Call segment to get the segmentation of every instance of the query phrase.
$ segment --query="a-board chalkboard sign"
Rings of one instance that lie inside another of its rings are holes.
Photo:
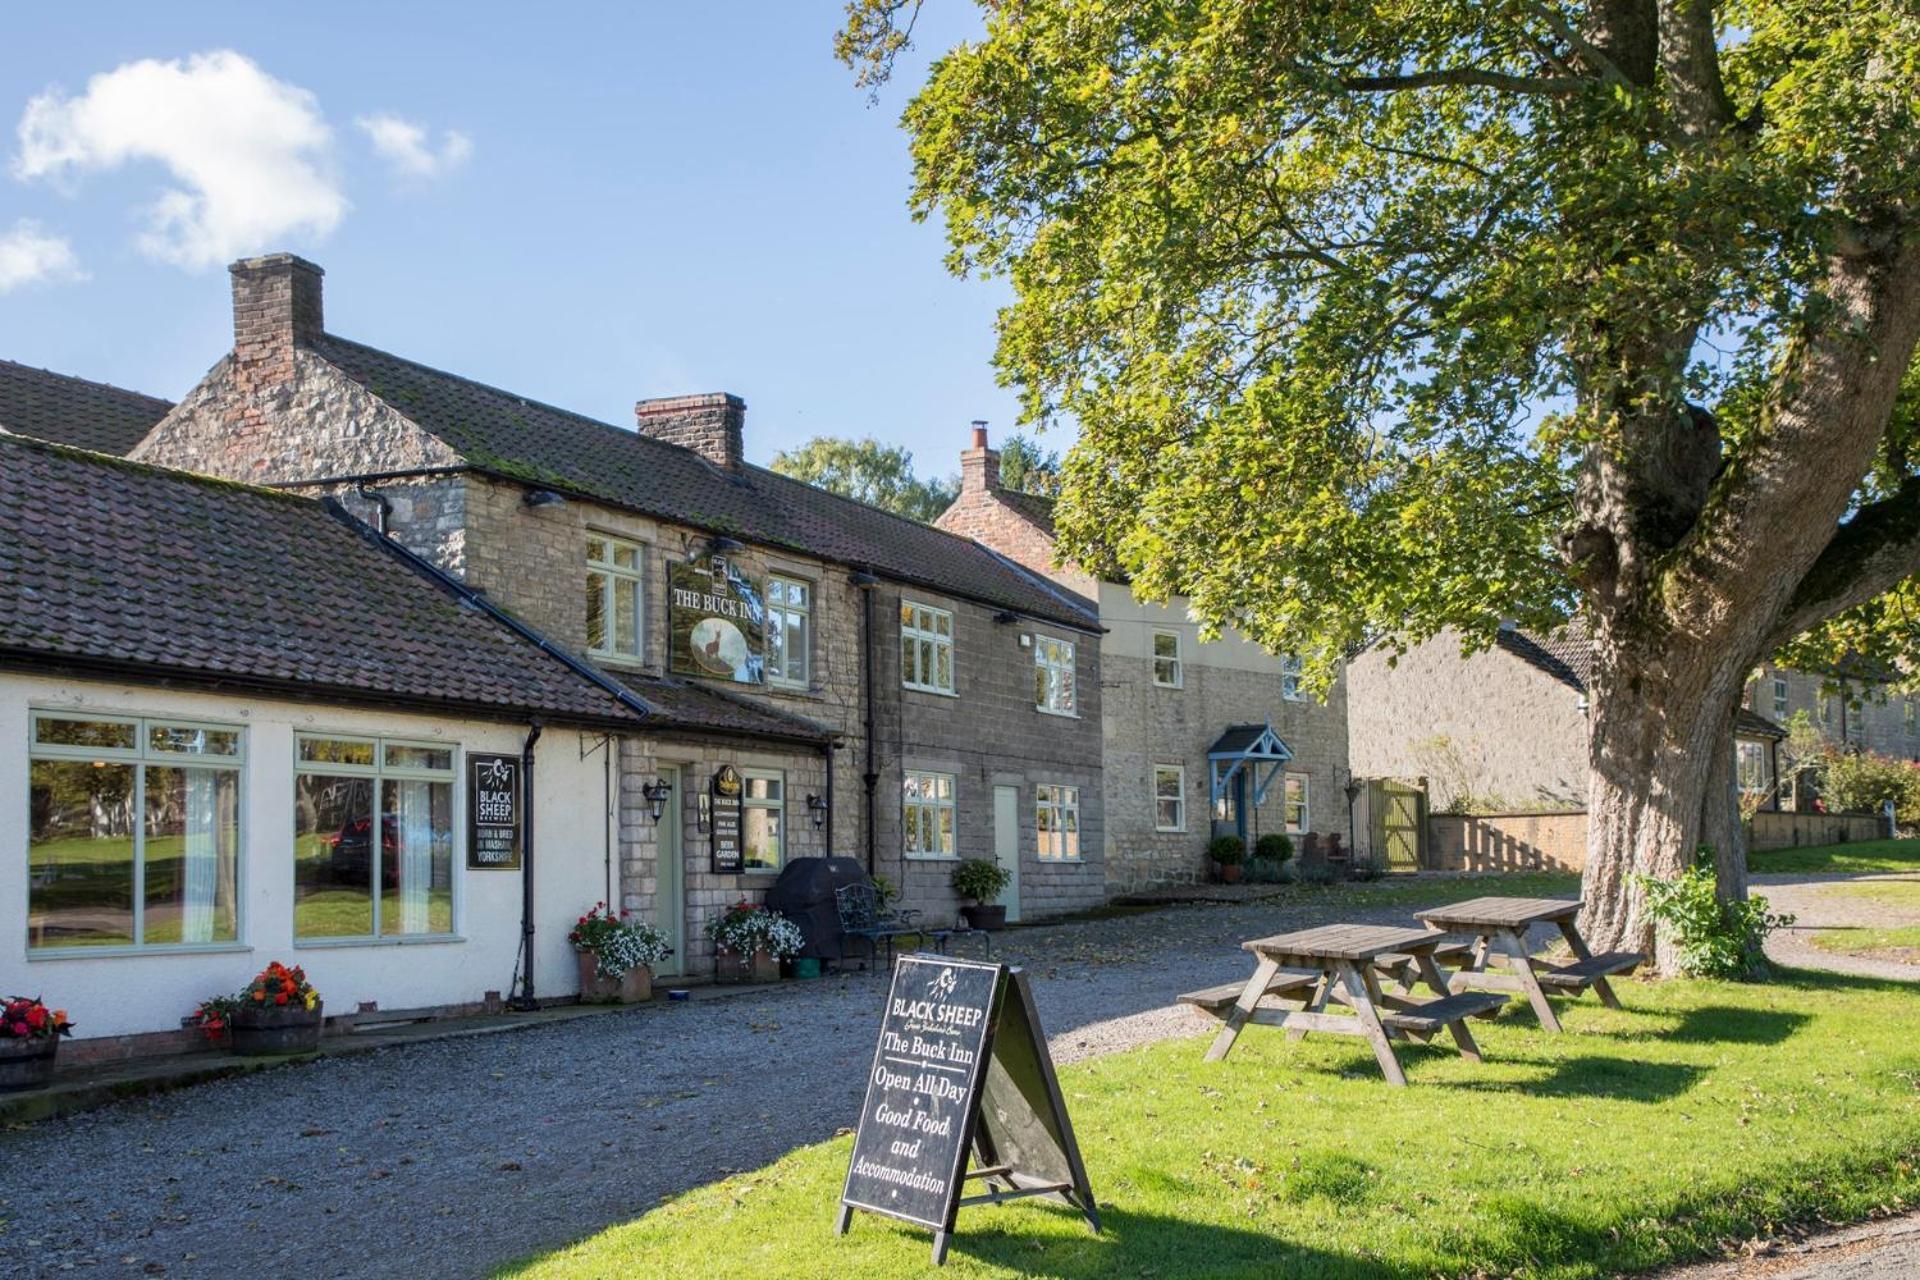
[[[959,1207],[1041,1195],[1078,1209],[1098,1231],[1097,1212],[1023,970],[924,954],[901,956],[895,967],[841,1201],[837,1233],[845,1233],[856,1207],[932,1228],[934,1263],[943,1264]],[[974,1195],[961,1194],[966,1182],[982,1183]]]
[[[521,862],[522,759],[511,755],[470,754],[466,757],[468,834],[467,865],[471,869],[519,869]]]
[[[714,874],[738,874],[744,869],[744,857],[742,839],[743,784],[740,773],[730,764],[721,767],[713,776],[710,787],[709,819],[711,846],[711,869]]]

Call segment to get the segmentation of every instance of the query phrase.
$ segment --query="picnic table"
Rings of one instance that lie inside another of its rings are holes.
[[[1546,987],[1578,996],[1591,988],[1608,1008],[1620,1008],[1607,977],[1631,971],[1644,961],[1644,956],[1626,951],[1593,955],[1576,927],[1576,918],[1584,903],[1577,899],[1496,897],[1488,896],[1413,913],[1434,930],[1475,936],[1464,963],[1448,980],[1451,990],[1485,989],[1525,995],[1543,1027],[1558,1033],[1562,1026],[1545,996]],[[1531,926],[1545,923],[1556,925],[1574,956],[1572,964],[1556,965],[1533,958],[1526,939]],[[1504,955],[1504,966],[1492,969],[1496,950]]]
[[[1447,940],[1440,934],[1419,928],[1367,925],[1331,925],[1244,942],[1242,947],[1257,957],[1254,972],[1244,983],[1229,983],[1180,996],[1180,1000],[1222,1019],[1225,1023],[1205,1056],[1209,1062],[1225,1058],[1248,1023],[1284,1027],[1293,1041],[1312,1031],[1366,1038],[1387,1080],[1398,1087],[1407,1083],[1391,1042],[1411,1038],[1424,1042],[1443,1030],[1450,1032],[1462,1056],[1477,1062],[1481,1056],[1464,1020],[1500,1006],[1505,997],[1483,993],[1455,993],[1434,959],[1434,950]],[[1404,957],[1436,997],[1422,1000],[1411,992],[1383,993],[1375,969],[1376,960],[1389,955]],[[1348,1006],[1351,1015],[1325,1012],[1330,1002]]]

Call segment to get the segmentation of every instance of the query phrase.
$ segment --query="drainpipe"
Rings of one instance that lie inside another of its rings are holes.
[[[874,595],[880,580],[870,572],[862,571],[851,576],[850,581],[862,593],[863,637],[864,771],[863,775],[866,860],[867,872],[870,878],[877,873],[877,789],[879,777],[875,755],[876,721],[874,679]]]
[[[535,746],[542,735],[542,723],[537,719],[529,721],[529,731],[522,747],[522,781],[524,796],[524,809],[522,827],[522,920],[521,924],[523,965],[521,993],[514,1007],[522,1012],[538,1008],[535,996],[535,902],[534,873],[535,865],[534,778]]]
[[[835,792],[834,788],[836,744],[830,740],[823,749],[825,760],[825,791],[826,809],[824,819],[825,843],[825,855],[830,858],[835,856]]]
[[[375,505],[377,512],[375,528],[382,537],[388,536],[393,507],[391,500],[378,491],[370,488],[368,483],[363,480],[356,485],[356,493],[364,500]]]

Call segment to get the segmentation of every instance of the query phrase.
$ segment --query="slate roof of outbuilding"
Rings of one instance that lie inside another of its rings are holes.
[[[561,721],[638,727],[642,719],[610,693],[417,570],[373,533],[332,504],[14,437],[0,437],[0,655],[16,666],[82,670],[315,697],[404,704],[487,718],[520,719],[532,713]]]
[[[670,676],[620,672],[612,676],[655,710],[648,723],[655,728],[680,726],[763,738],[770,737],[826,742],[832,735],[830,728],[798,715],[748,702],[725,691],[693,683]]]
[[[310,349],[481,470],[760,544],[778,547],[1082,630],[1098,630],[1098,606],[972,541],[749,464],[733,475],[685,449],[326,333]]]
[[[56,373],[0,359],[0,431],[104,453],[126,455],[173,406],[169,401],[100,383]]]
[[[1495,640],[1498,646],[1582,693],[1586,692],[1592,674],[1593,648],[1590,636],[1579,623],[1570,623],[1562,631],[1543,637],[1509,626],[1502,626]]]

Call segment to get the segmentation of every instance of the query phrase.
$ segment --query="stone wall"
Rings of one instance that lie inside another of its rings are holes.
[[[1583,812],[1543,812],[1537,813],[1482,815],[1429,815],[1425,869],[1462,872],[1548,871],[1581,872],[1586,860],[1587,815]]]
[[[1884,819],[1875,816],[1780,812],[1762,812],[1754,815],[1747,827],[1749,850],[1756,851],[1805,846],[1817,846],[1886,838]]]
[[[1384,646],[1371,648],[1348,664],[1351,767],[1362,777],[1427,778],[1436,809],[1473,799],[1477,806],[1528,810],[1584,806],[1588,791],[1587,726],[1579,692],[1503,650],[1493,649],[1462,657],[1457,636],[1448,632],[1403,653],[1393,665]]]
[[[1820,674],[1762,665],[1746,689],[1746,703],[1751,709],[1785,727],[1796,713],[1803,712],[1828,741],[1851,743],[1892,758],[1920,760],[1920,695],[1903,694],[1877,682],[1851,684],[1841,691]],[[1785,706],[1776,698],[1775,677],[1786,681]],[[1908,703],[1914,704],[1914,718],[1908,721]]]

